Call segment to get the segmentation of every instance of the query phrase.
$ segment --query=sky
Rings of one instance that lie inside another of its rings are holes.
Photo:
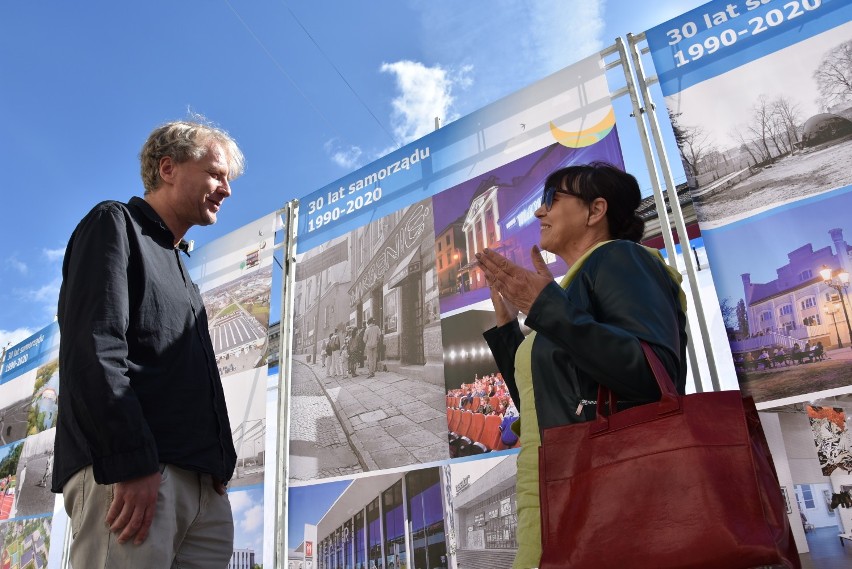
[[[290,486],[288,494],[288,535],[287,544],[290,549],[296,548],[304,539],[304,524],[316,525],[351,483],[351,479],[301,486]]]
[[[234,549],[252,549],[255,553],[257,564],[263,564],[263,485],[229,490],[229,498],[234,518]]]
[[[99,201],[142,195],[137,152],[152,128],[197,112],[232,133],[248,158],[246,174],[233,183],[233,196],[225,202],[216,226],[192,229],[186,237],[201,245],[237,229],[433,130],[435,116],[446,124],[614,43],[615,37],[643,31],[702,4],[695,0],[665,0],[642,4],[624,0],[541,0],[528,2],[383,0],[361,3],[339,0],[317,3],[270,0],[184,0],[177,2],[114,3],[102,0],[80,3],[46,0],[38,3],[8,2],[0,3],[0,155],[6,163],[0,211],[0,347],[17,342],[54,320],[65,244],[78,221]],[[626,96],[614,103],[627,166],[649,194],[650,187],[629,111]],[[681,166],[674,158],[675,180]]]

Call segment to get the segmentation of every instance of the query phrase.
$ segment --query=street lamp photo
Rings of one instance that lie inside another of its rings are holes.
[[[834,325],[838,340],[838,348],[843,348],[843,346],[838,327],[836,319],[836,313],[840,311],[839,303],[835,302],[823,305],[823,312],[827,315],[831,315]]]
[[[841,269],[835,274],[829,266],[823,265],[819,273],[825,284],[837,291],[843,311],[850,337],[852,340],[852,330],[846,305],[845,293],[849,286],[850,275],[848,271]],[[843,347],[840,344],[840,339],[838,335],[839,347]]]

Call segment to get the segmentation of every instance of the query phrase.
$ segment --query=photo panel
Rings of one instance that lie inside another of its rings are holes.
[[[359,569],[374,567],[448,567],[452,536],[447,532],[445,490],[447,480],[444,466],[430,466],[362,474],[353,478],[313,484],[291,486],[289,492],[288,527],[289,559],[293,567],[352,567]]]
[[[228,489],[228,494],[234,521],[234,550],[231,560],[230,567],[241,567],[252,568],[264,565],[264,549],[263,545],[264,535],[264,513],[263,484]]]
[[[310,480],[447,459],[443,358],[434,247],[433,202],[428,198],[351,231],[320,246],[297,255],[294,294],[294,329],[291,404],[290,479]]]
[[[783,494],[787,501],[787,511],[798,551],[804,566],[819,559],[844,557],[845,549],[838,535],[852,536],[852,435],[849,431],[848,419],[852,410],[852,388],[847,387],[822,396],[813,393],[810,400],[763,409],[759,413]]]
[[[7,568],[46,568],[51,542],[52,515],[48,515],[0,523],[0,567]]]
[[[445,346],[444,368],[445,372],[449,453],[451,457],[473,456],[518,447],[520,443],[511,426],[519,417],[518,410],[481,333],[494,325],[494,313],[489,301],[476,305],[484,308],[470,308],[442,319],[442,327]],[[530,329],[523,327],[524,331],[528,333]]]
[[[267,374],[265,366],[261,368],[251,369],[224,377],[222,382],[237,458],[236,468],[233,476],[229,483],[230,487],[252,486],[263,482],[265,473],[266,397]]]
[[[598,142],[581,148],[568,147],[558,142],[453,187],[434,196],[435,212],[435,244],[436,266],[439,283],[441,313],[446,314],[489,298],[489,289],[474,255],[487,247],[517,263],[532,270],[531,247],[540,241],[540,228],[534,213],[540,206],[546,178],[553,170],[572,165],[600,161],[624,168],[616,130],[614,126]],[[565,274],[565,263],[553,254],[542,252],[553,274]]]
[[[805,400],[811,395],[852,385],[852,361],[849,296],[837,274],[852,271],[848,238],[852,231],[848,212],[852,210],[852,185],[767,211],[762,214],[725,227],[704,232],[704,240],[714,268],[714,279],[741,389],[756,400],[759,407]],[[825,282],[825,275],[830,276],[837,289]],[[725,251],[736,251],[735,255],[719,254]]]
[[[24,517],[53,513],[56,495],[51,492],[51,480],[54,462],[54,444],[56,429],[52,428],[26,438],[22,448],[16,471],[16,477],[15,500],[9,518]]]
[[[457,567],[479,566],[484,565],[496,569],[511,569],[517,550],[517,502],[516,498],[517,452],[503,452],[498,456],[456,461],[442,467],[446,480],[445,493],[448,506],[448,523],[455,538],[453,557]]]
[[[206,309],[209,329],[218,368],[222,377],[266,365],[272,274],[275,216],[267,215],[191,252],[184,260],[194,281],[198,286]]]
[[[6,520],[12,518],[15,514],[16,496],[25,480],[21,479],[26,477],[26,471],[19,472],[19,464],[25,441],[17,441],[0,447],[0,520]]]
[[[27,430],[27,435],[31,436],[56,427],[58,407],[59,383],[59,362],[57,358],[37,368],[36,373],[32,403],[28,411]]]
[[[847,165],[852,155],[852,93],[839,91],[841,78],[832,73],[832,69],[848,64],[852,23],[848,23],[747,63],[666,98],[699,221],[704,229],[718,227],[759,213],[773,207],[850,184],[852,175]]]
[[[31,428],[30,422],[32,416],[33,396],[37,374],[37,369],[32,369],[0,384],[0,446],[24,439]]]

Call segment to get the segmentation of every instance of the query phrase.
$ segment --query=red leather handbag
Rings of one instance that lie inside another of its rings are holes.
[[[752,398],[743,398],[739,391],[710,392],[680,396],[656,354],[645,342],[641,344],[662,393],[660,401],[605,415],[601,412],[607,399],[615,410],[613,394],[604,386],[599,388],[596,420],[543,430],[539,459],[543,554],[539,569],[631,568],[676,569],[741,569],[772,565],[798,569],[801,565],[769,450]]]

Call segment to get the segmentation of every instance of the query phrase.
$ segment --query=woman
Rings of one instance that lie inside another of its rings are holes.
[[[686,371],[685,299],[680,287],[680,275],[664,264],[658,252],[639,246],[645,223],[634,213],[642,198],[635,178],[605,163],[559,169],[547,178],[541,204],[535,213],[540,223],[540,247],[562,258],[570,269],[560,284],[555,283],[537,246],[532,247],[532,272],[487,249],[476,256],[490,286],[498,326],[484,333],[499,369],[520,412],[521,451],[518,460],[517,496],[519,549],[513,567],[519,569],[537,567],[541,556],[541,535],[538,490],[538,453],[540,429],[594,419],[598,386],[603,383],[618,396],[618,410],[660,399],[660,392],[646,362],[639,340],[645,340],[660,358],[680,392],[684,392]],[[526,314],[525,325],[534,331],[523,337],[517,318],[519,311]]]

